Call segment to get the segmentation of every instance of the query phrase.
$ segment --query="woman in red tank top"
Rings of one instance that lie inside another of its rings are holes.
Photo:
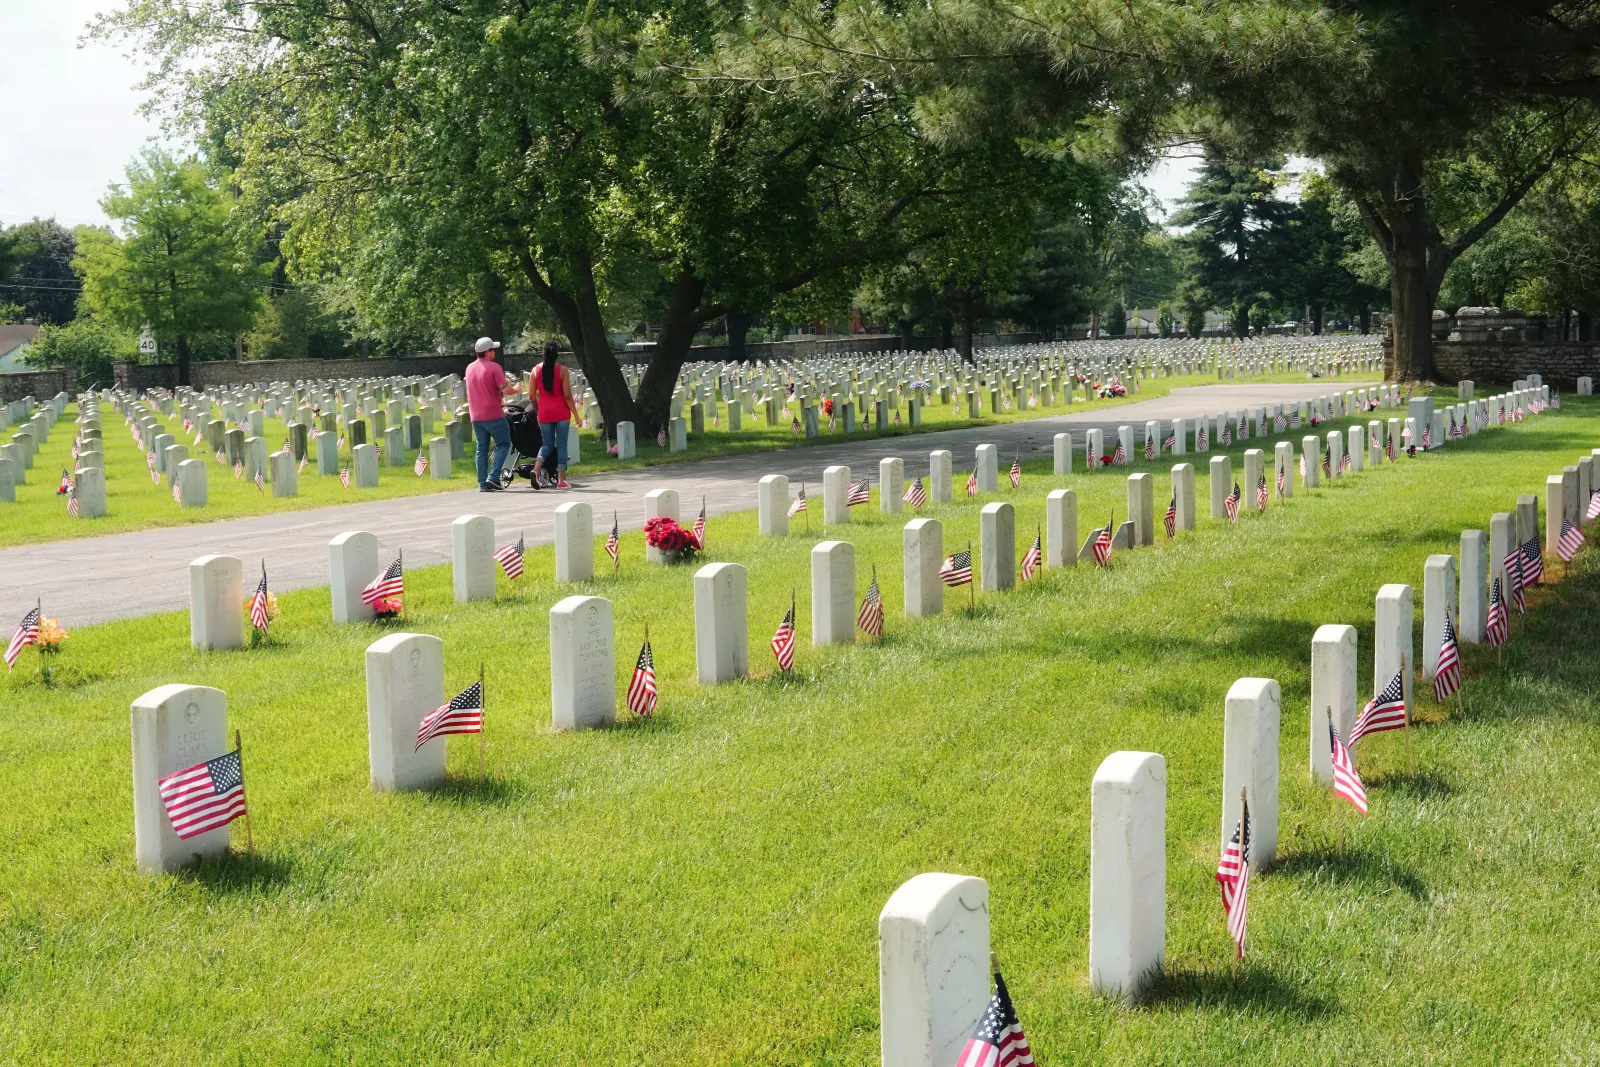
[[[542,353],[542,361],[533,374],[533,383],[537,406],[537,416],[543,444],[540,456],[536,460],[536,469],[548,471],[553,457],[557,473],[557,488],[570,488],[566,478],[570,421],[576,409],[568,372],[557,360],[558,350],[555,341],[545,341]]]

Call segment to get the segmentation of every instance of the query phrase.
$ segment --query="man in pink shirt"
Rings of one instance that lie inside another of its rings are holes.
[[[476,472],[481,492],[496,492],[504,490],[499,478],[510,448],[509,423],[504,414],[502,398],[518,392],[516,384],[508,384],[504,370],[494,361],[501,347],[500,342],[482,336],[475,344],[476,360],[466,369],[465,380],[469,411],[476,442]],[[489,453],[491,441],[494,447],[492,462]]]

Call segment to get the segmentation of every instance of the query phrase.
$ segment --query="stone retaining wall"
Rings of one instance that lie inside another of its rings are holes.
[[[1539,341],[1494,342],[1435,341],[1434,357],[1440,379],[1449,384],[1466,378],[1477,383],[1505,384],[1538,373],[1546,383],[1564,390],[1574,390],[1578,376],[1587,376],[1600,379],[1600,344],[1579,342]]]
[[[30,395],[41,401],[50,398],[63,391],[75,393],[75,373],[69,368],[57,367],[37,371],[0,373],[0,403],[9,403]]]

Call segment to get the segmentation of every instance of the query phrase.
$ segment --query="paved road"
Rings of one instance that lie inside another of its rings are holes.
[[[1082,412],[1006,424],[707,459],[593,476],[574,492],[516,490],[494,496],[466,490],[0,550],[0,625],[40,598],[50,614],[78,625],[178,609],[188,605],[187,563],[203,554],[232,554],[247,560],[247,574],[258,558],[265,558],[275,591],[322,585],[328,581],[328,541],[343,530],[367,530],[377,533],[384,558],[402,548],[409,566],[436,564],[450,559],[450,522],[464,514],[491,514],[502,541],[506,531],[523,531],[531,544],[553,541],[553,509],[565,500],[586,500],[594,506],[597,530],[614,509],[627,530],[642,526],[642,497],[650,488],[678,488],[687,520],[699,509],[690,505],[704,493],[710,514],[755,508],[758,478],[775,472],[820,488],[824,466],[841,463],[874,476],[879,459],[897,455],[907,458],[907,477],[924,470],[928,451],[944,447],[955,453],[955,468],[970,466],[975,444],[996,443],[1002,456],[1050,456],[1054,433],[1071,431],[1081,450],[1082,433],[1095,426],[1106,430],[1111,443],[1116,425],[1135,424],[1142,442],[1142,423],[1302,399],[1372,384],[1343,378],[1282,384],[1226,384],[1181,388],[1163,397],[1096,412]]]

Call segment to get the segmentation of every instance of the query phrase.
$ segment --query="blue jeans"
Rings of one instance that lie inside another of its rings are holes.
[[[476,473],[480,485],[486,484],[492,480],[497,482],[508,455],[510,446],[509,424],[506,417],[491,420],[477,421],[472,422],[476,445]],[[492,440],[495,447],[491,465],[489,453],[489,445]]]
[[[556,457],[556,470],[563,473],[567,468],[568,460],[568,438],[570,430],[570,418],[557,422],[539,423],[543,444],[542,457],[553,451]],[[547,458],[543,469],[549,470],[549,463]]]

